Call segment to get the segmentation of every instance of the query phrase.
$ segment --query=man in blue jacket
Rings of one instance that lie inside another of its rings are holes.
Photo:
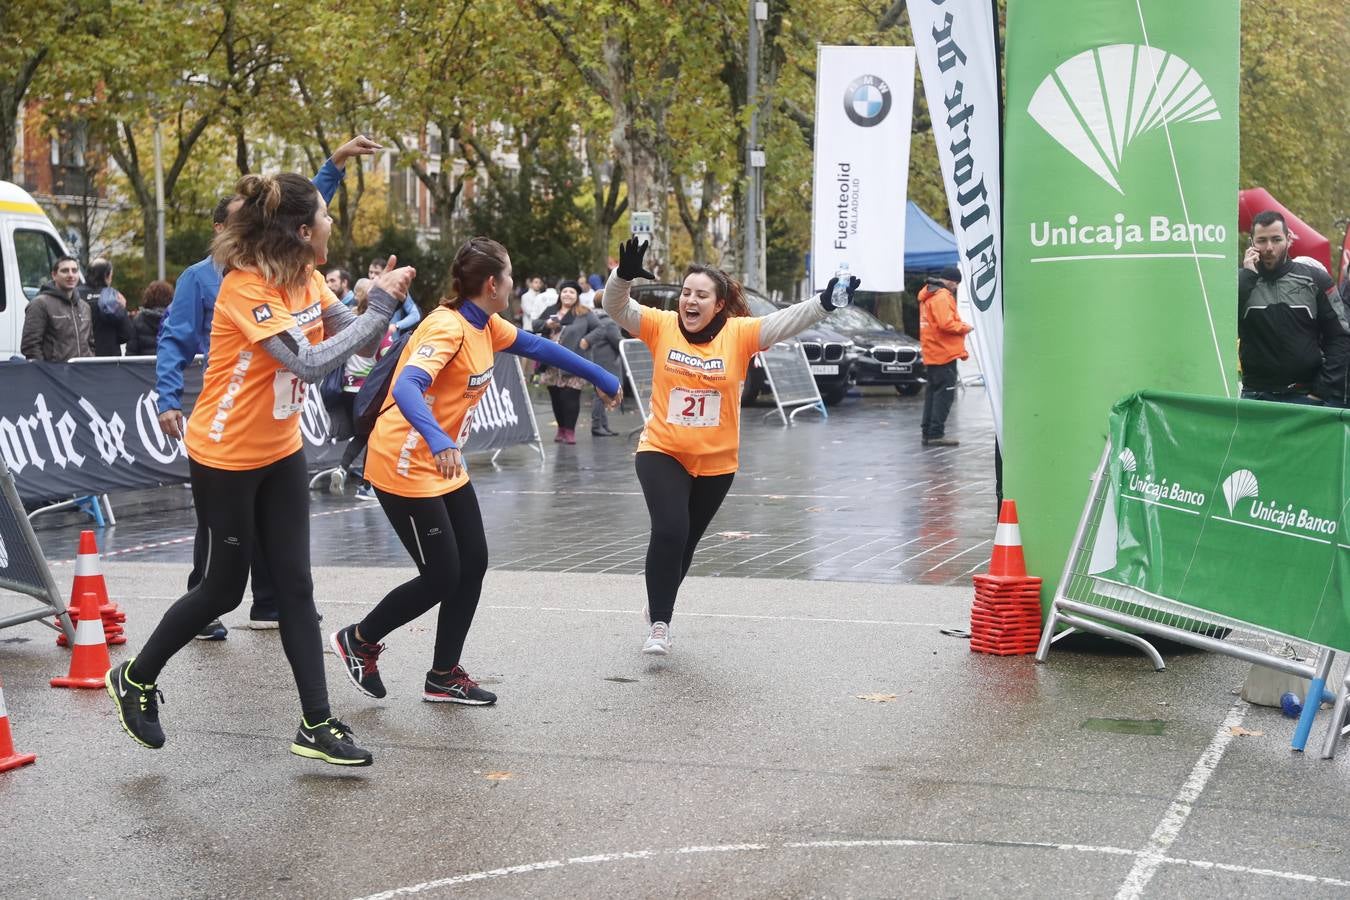
[[[183,438],[185,423],[181,400],[184,383],[183,372],[197,354],[208,355],[215,300],[221,285],[222,273],[210,255],[182,271],[175,287],[174,297],[161,327],[156,364],[159,423],[162,430],[169,438]],[[278,615],[274,588],[264,560],[255,547],[251,567],[253,598],[249,627],[257,629],[274,629],[278,627]],[[346,161],[354,157],[374,154],[382,147],[362,134],[337,149],[312,180],[326,202],[330,202],[343,178]],[[194,544],[194,565],[188,580],[189,591],[201,580],[206,542],[204,532],[199,527]],[[240,203],[232,196],[221,199],[213,214],[213,229],[219,234],[228,216]],[[220,620],[214,620],[197,637],[203,640],[224,640],[228,631]]]

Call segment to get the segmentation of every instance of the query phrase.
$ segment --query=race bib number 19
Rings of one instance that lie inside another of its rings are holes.
[[[304,408],[306,384],[292,373],[284,369],[276,372],[274,379],[274,400],[273,417],[277,420],[285,420]]]
[[[689,389],[677,388],[670,391],[666,422],[687,427],[714,427],[720,424],[720,414],[721,394],[716,389]]]

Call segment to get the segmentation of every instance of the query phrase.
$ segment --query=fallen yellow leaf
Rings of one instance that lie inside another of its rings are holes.
[[[870,702],[881,703],[893,702],[897,699],[897,695],[893,694],[877,693],[866,694],[854,695],[859,699]]]
[[[506,771],[495,771],[486,773],[484,777],[488,780],[499,781],[509,780],[515,777],[513,772]]]
[[[1230,729],[1230,733],[1235,736],[1264,736],[1264,731],[1250,730],[1246,729],[1240,726],[1232,726]]]

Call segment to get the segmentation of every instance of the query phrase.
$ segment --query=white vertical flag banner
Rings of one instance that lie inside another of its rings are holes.
[[[975,329],[969,339],[982,372],[998,438],[1002,440],[1003,352],[1002,249],[999,100],[992,0],[907,0],[918,59],[963,272],[960,292],[970,303]]]
[[[818,47],[813,208],[812,282],[819,291],[842,265],[861,280],[863,291],[898,291],[903,289],[903,255],[915,64],[913,47]]]

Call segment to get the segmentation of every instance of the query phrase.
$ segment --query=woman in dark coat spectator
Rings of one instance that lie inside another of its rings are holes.
[[[600,328],[580,341],[580,348],[588,354],[592,362],[610,372],[623,381],[623,367],[619,349],[622,335],[617,323],[601,308],[596,308],[593,313],[600,323]],[[614,436],[619,433],[610,429],[604,403],[597,392],[591,411],[591,436]]]
[[[127,302],[125,297],[111,286],[114,266],[105,259],[96,259],[90,264],[88,282],[83,289],[86,301],[90,304],[92,318],[95,356],[122,356],[122,345],[129,342],[131,335],[131,322],[126,308]]]
[[[583,341],[586,347],[597,338],[602,326],[594,312],[579,304],[580,286],[576,281],[564,281],[558,286],[559,301],[547,308],[538,320],[536,332],[560,344],[573,352],[584,356]],[[540,383],[547,387],[558,428],[555,442],[575,444],[575,427],[579,415],[581,390],[587,385],[586,380],[550,366],[541,372]]]
[[[131,337],[127,344],[127,356],[156,356],[159,331],[168,307],[173,298],[174,287],[167,281],[155,281],[148,284],[143,293],[141,307],[131,324]]]

